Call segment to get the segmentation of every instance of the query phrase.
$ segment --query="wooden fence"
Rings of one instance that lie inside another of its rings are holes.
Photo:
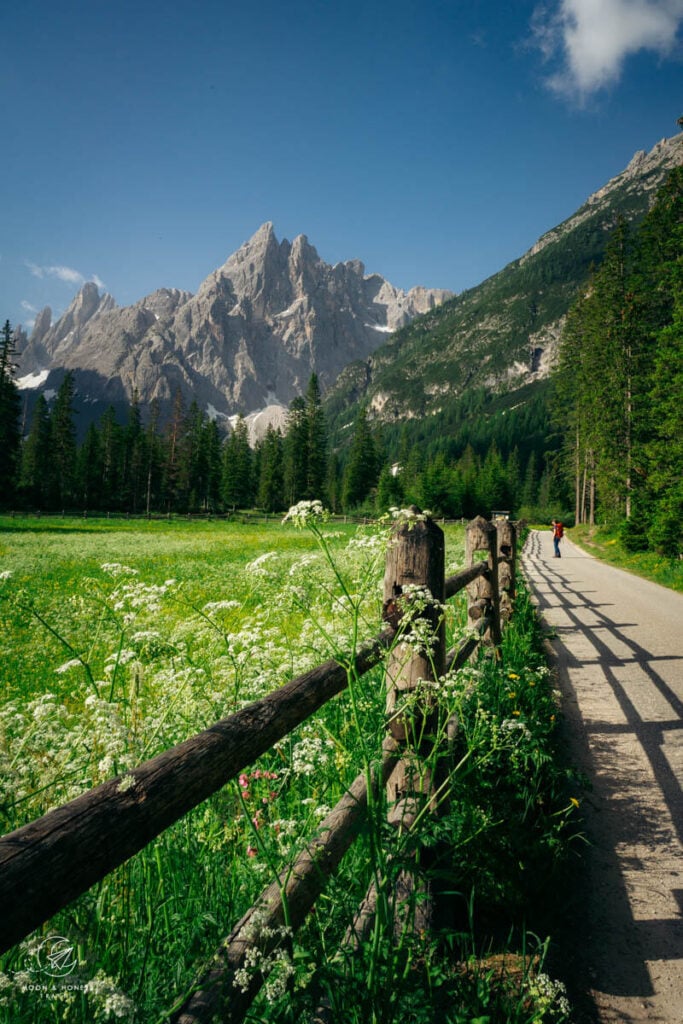
[[[495,647],[500,642],[501,624],[511,614],[515,578],[516,532],[514,524],[476,519],[467,526],[466,567],[454,576],[444,578],[444,534],[438,525],[413,507],[410,519],[397,525],[388,550],[384,584],[384,630],[345,659],[327,661],[197,735],[147,761],[125,775],[105,783],[0,839],[0,952],[7,950],[140,850],[178,819],[212,795],[347,686],[350,673],[362,675],[387,655],[387,731],[381,763],[370,780],[362,772],[326,818],[304,852],[261,895],[223,943],[212,966],[171,1018],[177,1024],[211,1021],[218,1012],[225,1021],[241,1021],[263,980],[257,972],[246,993],[233,986],[234,975],[255,945],[267,955],[279,926],[299,927],[362,826],[368,807],[368,783],[377,792],[386,785],[390,822],[402,831],[414,827],[426,802],[435,801],[440,781],[415,770],[415,759],[425,758],[422,727],[434,710],[429,698],[421,698],[407,713],[405,697],[425,680],[436,682],[446,670],[462,667],[482,639]],[[477,631],[457,650],[445,653],[441,603],[468,587],[468,613]],[[418,614],[430,623],[433,642],[430,656],[416,652],[404,639],[405,615],[416,595],[428,591],[434,600]],[[428,893],[411,902],[410,895],[422,880],[408,872],[401,877],[402,903],[423,917],[414,926],[428,927],[431,907]],[[371,887],[344,942],[357,943],[371,924],[376,894]]]

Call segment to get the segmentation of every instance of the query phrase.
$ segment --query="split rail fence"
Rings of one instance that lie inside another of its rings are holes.
[[[462,667],[482,640],[494,648],[501,642],[501,624],[510,616],[514,599],[517,532],[513,522],[475,519],[467,526],[466,568],[445,579],[445,546],[442,528],[413,508],[413,519],[396,526],[387,556],[384,583],[384,630],[343,661],[327,661],[184,742],[0,838],[0,953],[10,948],[139,851],[173,823],[211,796],[347,686],[350,672],[360,676],[380,662],[386,653],[387,729],[381,764],[369,781],[363,771],[325,819],[304,852],[261,895],[221,945],[211,967],[169,1019],[178,1024],[197,1024],[213,1020],[242,1021],[263,980],[258,973],[245,993],[232,984],[254,946],[267,955],[276,941],[272,935],[286,924],[296,932],[360,830],[368,811],[368,783],[376,792],[386,786],[389,821],[404,832],[420,820],[420,808],[433,799],[437,782],[416,769],[416,760],[428,753],[413,737],[430,732],[421,728],[435,711],[426,697],[406,711],[404,698],[423,681],[436,681],[446,671]],[[432,621],[433,649],[429,655],[416,653],[401,640],[401,621],[415,588],[426,588],[436,601],[419,614]],[[458,649],[446,653],[444,623],[438,605],[468,587],[468,614],[477,629]],[[396,886],[401,905],[414,915],[412,926],[421,931],[430,924],[431,902],[417,873],[403,873]],[[371,885],[343,942],[346,947],[356,947],[372,925],[377,894]],[[458,724],[448,723],[448,735]]]

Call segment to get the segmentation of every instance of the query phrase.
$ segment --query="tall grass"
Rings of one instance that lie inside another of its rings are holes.
[[[11,521],[0,542],[0,661],[3,704],[0,714],[0,796],[3,832],[14,828],[213,723],[330,656],[345,654],[379,627],[386,531],[333,526],[314,519],[307,530],[218,524],[84,524],[77,529]],[[487,657],[440,684],[441,723],[457,716],[461,726],[447,757],[441,816],[423,815],[420,846],[388,829],[383,798],[370,808],[370,822],[295,941],[287,937],[268,963],[251,965],[267,974],[266,985],[252,1012],[252,1020],[304,1020],[321,1004],[339,1021],[481,1020],[561,1020],[566,1011],[561,993],[526,955],[514,982],[481,966],[483,953],[522,933],[539,874],[548,879],[564,854],[573,805],[567,794],[571,781],[556,765],[551,744],[557,709],[534,631],[533,612],[521,597],[516,625],[507,633],[500,662]],[[355,776],[378,760],[384,731],[384,680],[381,666],[361,678],[350,676],[348,689],[256,763],[2,959],[0,1022],[156,1020],[190,988],[201,966],[260,892],[301,850]],[[443,898],[434,938],[394,930],[394,882],[401,867],[417,857]],[[371,880],[380,893],[374,928],[355,956],[339,957],[339,942]],[[65,935],[77,948],[78,966],[62,984],[39,973],[37,948],[45,936]],[[448,529],[448,572],[462,565],[462,532]],[[446,620],[451,642],[464,632],[463,605],[451,601]]]
[[[623,545],[620,532],[617,528],[611,529],[605,526],[593,527],[583,525],[572,528],[570,538],[595,556],[611,564],[674,590],[683,591],[683,561],[676,550],[668,556],[651,551],[629,551]]]

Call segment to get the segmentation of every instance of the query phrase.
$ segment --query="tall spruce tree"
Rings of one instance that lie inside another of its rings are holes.
[[[6,320],[0,336],[0,503],[8,505],[15,499],[21,442],[20,423],[21,400],[15,379],[15,351],[14,336],[9,320]]]
[[[305,397],[306,408],[307,451],[306,468],[306,497],[310,499],[319,499],[325,501],[325,489],[327,465],[327,428],[321,400],[321,394],[317,375],[313,373],[310,379]]]
[[[100,421],[101,461],[101,471],[102,475],[100,488],[102,508],[107,511],[120,509],[122,505],[123,440],[123,431],[117,420],[114,408],[110,405],[103,414]]]
[[[202,440],[205,453],[206,475],[206,488],[204,500],[204,506],[207,511],[214,511],[219,509],[222,504],[221,488],[222,478],[222,440],[216,419],[211,419],[206,422]]]
[[[370,495],[377,482],[378,470],[375,445],[365,409],[361,409],[356,420],[349,456],[344,476],[343,493],[343,508],[350,510],[361,505]]]
[[[281,433],[269,425],[260,446],[260,458],[257,504],[267,512],[282,511],[285,505],[284,496],[283,465],[283,441]]]
[[[180,472],[182,440],[185,415],[183,396],[179,387],[174,394],[172,414],[167,427],[166,438],[166,456],[164,474],[163,488],[169,512],[179,507],[180,497]]]
[[[49,483],[51,468],[51,432],[49,408],[43,394],[39,393],[34,407],[29,434],[23,446],[21,458],[20,481],[20,490],[23,504],[37,510],[47,509],[49,505]]]
[[[162,483],[164,455],[163,444],[158,432],[159,428],[160,410],[158,400],[154,398],[150,404],[149,420],[145,432],[145,443],[144,447],[146,460],[145,473],[145,510],[148,517],[153,509],[161,509],[163,505]]]
[[[307,497],[308,491],[308,466],[309,432],[306,402],[303,397],[295,397],[290,404],[287,420],[283,449],[283,469],[285,502],[290,506]]]
[[[253,455],[249,442],[248,428],[244,418],[240,416],[223,448],[222,492],[224,504],[230,508],[250,508],[254,501]]]
[[[57,393],[51,415],[51,450],[52,454],[50,484],[50,497],[52,508],[64,509],[70,506],[76,498],[75,489],[76,459],[77,454],[76,431],[74,420],[74,406],[75,386],[73,374],[67,371]]]
[[[126,510],[135,513],[140,511],[146,489],[146,466],[147,462],[145,437],[143,429],[138,392],[134,391],[129,409],[127,423],[123,432],[123,499]]]
[[[85,510],[102,510],[102,442],[100,434],[95,424],[90,423],[85,438],[77,454],[76,469],[76,496],[78,505]]]

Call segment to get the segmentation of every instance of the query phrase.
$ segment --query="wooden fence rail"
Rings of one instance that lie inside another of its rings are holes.
[[[426,587],[441,601],[469,586],[471,605],[486,605],[474,632],[457,650],[439,656],[439,670],[461,667],[487,632],[494,641],[500,638],[498,599],[498,546],[496,528],[479,519],[467,529],[476,537],[468,542],[469,567],[443,580],[443,534],[430,520],[396,531],[402,550],[389,549],[385,579],[385,629],[346,660],[329,660],[193,737],[0,839],[0,952],[7,950],[141,849],[182,816],[212,795],[347,686],[351,673],[360,676],[376,665],[400,638],[400,599],[408,583]],[[182,1024],[213,1020],[219,1005],[226,1021],[240,1021],[259,987],[255,981],[238,999],[231,980],[252,945],[268,951],[251,932],[256,910],[272,919],[270,929],[279,923],[298,928],[356,834],[367,809],[367,778],[362,773],[322,824],[317,836],[277,883],[269,886],[222,946],[212,967],[172,1019]],[[430,671],[424,660],[407,668],[405,655],[393,652],[395,669],[388,667],[388,728],[381,765],[372,785],[388,785],[401,812],[393,811],[393,820],[403,827],[411,827],[405,809],[416,796],[404,790],[410,770],[400,768],[410,730],[406,721],[397,728],[391,696],[397,685],[406,688]],[[514,547],[507,532],[500,535],[508,577],[514,579]],[[436,556],[424,552],[425,537],[435,546]],[[477,548],[486,547],[486,561],[475,561]],[[482,596],[471,592],[484,581],[489,586]]]
[[[190,810],[200,804],[347,686],[349,668],[362,675],[378,662],[395,637],[391,627],[361,649],[347,666],[332,659],[300,676],[201,733],[160,754],[121,777],[110,780],[0,839],[0,952],[6,950],[141,849]]]

